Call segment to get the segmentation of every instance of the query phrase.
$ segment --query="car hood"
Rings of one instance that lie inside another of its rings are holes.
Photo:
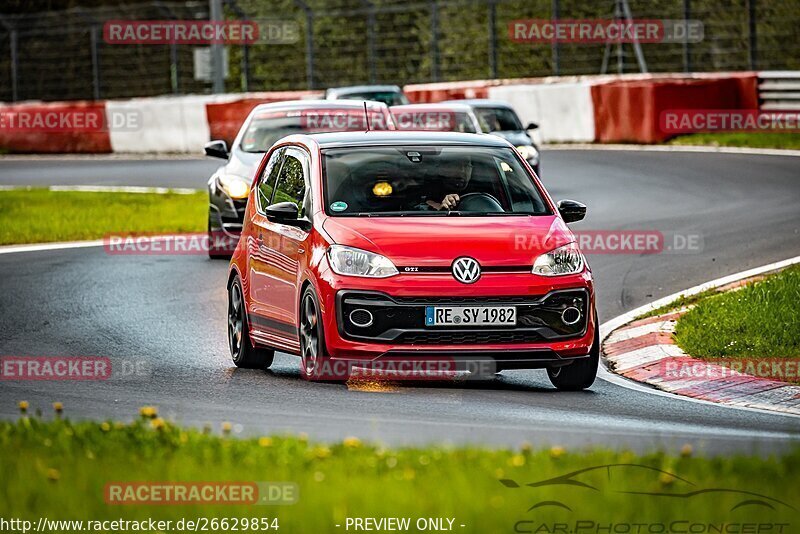
[[[324,229],[335,243],[363,249],[382,254],[399,266],[449,266],[453,260],[461,256],[471,256],[485,266],[509,266],[531,265],[536,257],[574,240],[574,236],[561,219],[554,215],[538,216],[518,216],[480,217],[458,216],[404,217],[328,217],[323,224]]]
[[[235,150],[230,160],[227,164],[220,168],[221,172],[234,175],[241,176],[249,181],[253,179],[256,171],[260,163],[264,156],[263,152],[251,153],[240,150]]]
[[[528,134],[524,131],[495,131],[490,133],[490,135],[494,135],[505,139],[516,146],[526,145],[530,146],[534,144]]]

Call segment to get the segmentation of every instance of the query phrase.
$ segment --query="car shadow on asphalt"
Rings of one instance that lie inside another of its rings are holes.
[[[549,384],[544,371],[508,371],[488,377],[469,377],[453,379],[432,378],[428,379],[401,380],[384,378],[352,378],[346,382],[334,381],[306,382],[301,376],[298,366],[285,362],[277,363],[265,371],[237,369],[233,371],[234,376],[243,373],[262,373],[265,378],[289,381],[298,381],[313,387],[326,387],[344,389],[352,392],[375,393],[401,392],[404,390],[421,389],[489,391],[504,391],[527,392],[546,394],[565,394]],[[590,390],[571,392],[571,394],[591,395],[596,393]]]

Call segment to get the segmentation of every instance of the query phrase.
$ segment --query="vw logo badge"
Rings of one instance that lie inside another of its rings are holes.
[[[463,283],[468,284],[476,282],[480,278],[481,272],[479,263],[474,259],[470,257],[460,257],[455,260],[452,265],[452,272],[455,279]]]

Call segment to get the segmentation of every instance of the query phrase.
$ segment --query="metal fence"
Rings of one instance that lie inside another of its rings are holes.
[[[631,45],[563,44],[520,44],[509,39],[508,24],[516,19],[611,19],[619,9],[619,0],[225,0],[225,19],[247,20],[268,18],[296,21],[299,39],[291,44],[227,45],[229,66],[224,89],[229,92],[304,89],[363,83],[418,83],[422,82],[600,73],[606,54],[611,72],[637,72],[641,69]],[[211,92],[211,82],[195,77],[195,45],[115,45],[104,42],[102,27],[109,19],[163,20],[208,20],[208,1],[150,3],[0,17],[0,101],[92,99]],[[627,0],[635,19],[701,20],[705,28],[702,42],[641,44],[641,51],[650,72],[698,72],[740,70],[800,70],[800,0]]]

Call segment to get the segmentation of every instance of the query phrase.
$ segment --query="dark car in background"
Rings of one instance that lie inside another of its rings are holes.
[[[478,121],[481,132],[499,136],[507,140],[513,144],[538,175],[540,171],[540,151],[529,132],[538,128],[537,124],[532,122],[524,126],[513,108],[508,104],[504,102],[485,99],[446,100],[440,104],[459,104],[471,107]]]
[[[352,86],[333,88],[329,88],[326,92],[326,99],[331,100],[367,100],[381,102],[389,106],[410,104],[409,100],[400,87],[396,85],[363,85],[359,86]]]
[[[443,104],[435,103],[416,104],[391,106],[390,111],[398,130],[407,131],[432,131],[470,133],[481,133],[478,120],[470,106],[456,103]]]
[[[386,105],[382,103],[346,100],[304,100],[262,104],[253,109],[244,122],[229,150],[224,140],[214,140],[205,145],[205,155],[226,160],[208,180],[209,204],[208,226],[209,258],[229,258],[239,237],[250,188],[255,172],[264,155],[276,141],[290,134],[395,129],[394,123]]]

